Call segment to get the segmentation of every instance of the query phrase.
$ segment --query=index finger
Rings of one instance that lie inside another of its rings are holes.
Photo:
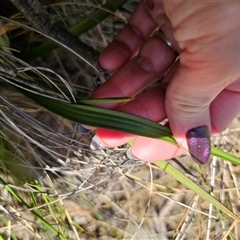
[[[122,66],[123,64],[134,56],[140,48],[146,39],[150,37],[159,27],[153,19],[148,10],[144,1],[142,0],[138,6],[129,20],[128,24],[127,24],[113,40],[105,49],[101,54],[99,58],[99,63],[101,68],[105,70],[114,71]]]

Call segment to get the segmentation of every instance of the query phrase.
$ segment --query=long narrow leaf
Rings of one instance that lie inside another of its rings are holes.
[[[229,153],[215,147],[212,147],[211,150],[211,154],[219,158],[224,159],[230,162],[235,164],[240,165],[240,158],[237,157]]]
[[[68,238],[61,233],[54,227],[49,223],[41,216],[36,212],[38,211],[32,210],[32,212],[43,224],[47,228],[55,234],[59,239],[63,240],[67,240]],[[10,185],[7,183],[0,177],[0,181],[11,195],[16,199],[19,200],[17,201],[28,208],[31,208],[28,203],[21,198],[14,189],[12,189]]]
[[[233,213],[216,199],[196,184],[189,179],[176,169],[167,162],[165,161],[159,161],[154,163],[156,165],[170,175],[183,184],[187,187],[192,190],[197,194],[210,203],[212,203],[216,208],[225,213],[235,220],[240,222],[240,218]]]
[[[51,99],[22,90],[21,90],[24,94],[33,100],[40,105],[49,110],[65,118],[73,121],[78,123],[85,124],[91,126],[105,128],[129,133],[137,135],[149,137],[154,138],[171,143],[177,145],[177,144],[172,134],[170,129],[164,126],[134,115],[129,114],[112,110],[105,109],[79,104],[70,104],[61,102],[57,100]],[[233,163],[240,165],[240,158],[239,158],[221,150],[213,147],[211,149],[211,154],[218,157]]]
[[[53,112],[63,117],[76,122],[79,123],[97,127],[106,128],[130,133],[149,137],[156,138],[160,137],[164,137],[166,141],[176,144],[176,142],[172,136],[170,129],[143,118],[129,114],[121,112],[84,105],[78,104],[72,104],[61,102],[57,100],[48,98],[38,95],[22,90],[24,93],[26,95],[40,105]]]
[[[77,98],[77,102],[78,104],[91,105],[95,104],[112,103],[125,103],[131,100],[132,100],[132,98],[128,98],[127,97],[123,98],[107,98],[91,99],[80,99],[78,100]]]

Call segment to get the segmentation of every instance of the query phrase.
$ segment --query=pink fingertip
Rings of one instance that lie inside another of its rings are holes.
[[[108,46],[106,48],[101,54],[99,58],[99,62],[101,66],[102,69],[110,71],[114,71],[121,67],[124,63],[130,59],[131,55],[131,53],[126,49],[118,45],[120,44],[113,42]]]
[[[137,138],[136,138],[132,146],[132,151],[134,155],[135,156],[140,159],[146,161],[153,162],[161,160],[165,160],[170,159],[174,157],[176,157],[186,153],[183,149],[177,146],[164,141],[158,140],[151,138],[143,137],[139,137]]]
[[[100,140],[105,146],[110,147],[114,147],[122,145],[129,141],[135,137],[135,135],[122,132],[113,130],[105,129],[101,128],[97,128],[96,133],[96,134]]]

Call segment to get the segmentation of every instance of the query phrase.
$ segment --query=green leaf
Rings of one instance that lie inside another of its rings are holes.
[[[124,103],[129,101],[133,99],[131,98],[124,97],[120,98],[107,98],[91,99],[77,99],[77,104],[91,105],[96,104],[113,103]]]
[[[92,126],[111,129],[130,133],[144,136],[156,138],[161,137],[165,140],[174,144],[176,144],[176,142],[172,136],[170,129],[165,127],[161,125],[140,117],[133,115],[121,112],[105,109],[84,105],[80,104],[76,104],[66,103],[53,99],[31,93],[24,90],[20,90],[27,96],[43,107],[63,117],[78,123],[84,124]]]
[[[58,237],[58,239],[65,240],[69,239],[60,232],[53,226],[44,219],[37,211],[38,210],[31,210],[32,212],[41,223],[53,233]],[[33,207],[31,206],[25,201],[24,200],[12,187],[0,177],[0,181],[10,194],[20,203],[28,208],[29,208]]]
[[[177,145],[176,141],[173,136],[170,129],[164,126],[159,124],[137,116],[121,112],[84,105],[80,104],[74,104],[66,103],[53,99],[31,93],[24,90],[21,90],[24,94],[33,100],[37,103],[50,111],[75,122],[91,126],[115,130],[129,133],[142,136],[154,138],[171,143]],[[239,158],[221,150],[213,147],[211,149],[211,154],[215,156],[236,164],[240,165],[240,158]]]
[[[153,163],[170,175],[187,187],[192,190],[197,194],[210,203],[211,203],[218,209],[237,221],[240,221],[240,218],[237,216],[222,204],[216,199],[188,178],[172,166],[166,161],[160,161]]]
[[[217,157],[228,161],[235,164],[240,165],[240,158],[237,157],[229,153],[215,147],[212,147],[211,150],[211,154]]]
[[[25,91],[23,91],[26,95],[39,104],[49,110],[61,116],[73,121],[92,126],[106,128],[130,133],[143,136],[150,137],[165,141],[177,145],[177,144],[169,128],[142,118],[133,115],[115,111],[77,104],[72,104],[64,103],[54,99],[51,99]],[[217,200],[169,164],[165,160],[154,163],[160,168],[172,176],[177,180],[209,202],[213,204],[214,206],[234,219],[240,222],[240,218],[234,214]],[[214,147],[212,147],[211,153],[216,156],[237,164],[240,164],[240,159],[232,155]]]

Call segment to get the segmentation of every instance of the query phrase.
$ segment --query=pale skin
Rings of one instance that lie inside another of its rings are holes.
[[[171,158],[187,152],[186,133],[189,129],[203,125],[207,126],[213,135],[224,130],[240,110],[240,1],[181,1],[141,1],[126,27],[122,30],[100,55],[99,62],[103,69],[116,72],[112,77],[92,94],[91,98],[110,97],[130,97],[134,96],[148,85],[160,78],[173,63],[178,54],[179,59],[165,78],[163,84],[139,95],[132,101],[124,105],[112,104],[101,106],[107,108],[114,109],[143,117],[158,123],[167,117],[172,132],[180,147],[157,140],[104,129],[97,129],[96,133],[101,143],[108,147],[112,147],[121,145],[134,138],[132,149],[133,154],[140,159],[148,161],[154,161]],[[176,52],[174,52],[164,41],[153,35],[160,27],[172,44]]]

